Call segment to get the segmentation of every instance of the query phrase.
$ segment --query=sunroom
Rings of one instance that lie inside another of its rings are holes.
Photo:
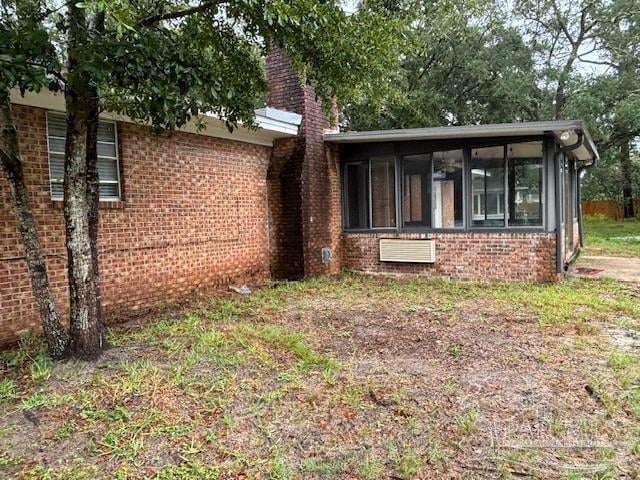
[[[598,153],[582,121],[542,122],[326,134],[325,141],[338,144],[341,170],[343,232],[347,267],[380,272],[430,274],[468,278],[520,278],[553,281],[577,253],[580,241],[579,190],[579,172],[593,163]]]

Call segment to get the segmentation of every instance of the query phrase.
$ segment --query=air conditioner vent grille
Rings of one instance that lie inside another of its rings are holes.
[[[435,240],[427,240],[381,239],[379,243],[380,261],[385,262],[429,263],[434,263],[436,255],[435,252]]]

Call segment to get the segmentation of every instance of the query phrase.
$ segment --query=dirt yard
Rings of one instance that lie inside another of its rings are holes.
[[[0,477],[30,479],[133,478],[180,479],[447,479],[502,478],[581,479],[640,478],[640,285],[605,280],[576,279],[556,285],[482,284],[424,280],[394,280],[348,275],[340,279],[324,279],[265,287],[247,296],[229,295],[115,328],[109,333],[113,346],[97,364],[63,363],[53,365],[41,351],[39,339],[26,338],[20,348],[2,354],[3,367],[0,385]]]

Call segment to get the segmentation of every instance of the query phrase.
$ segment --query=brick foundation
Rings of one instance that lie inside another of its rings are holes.
[[[555,233],[472,233],[463,232],[459,233],[416,234],[404,233],[344,233],[344,268],[374,273],[421,275],[472,280],[484,280],[495,279],[546,282],[557,280],[555,264]],[[409,239],[432,238],[436,240],[436,262],[432,264],[404,263],[388,263],[379,261],[379,242],[380,238],[396,238]]]

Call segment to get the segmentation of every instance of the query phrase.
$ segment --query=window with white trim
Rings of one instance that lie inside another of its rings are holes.
[[[116,123],[111,121],[99,121],[97,147],[98,159],[97,163],[99,178],[100,200],[107,201],[116,201],[120,199],[121,193],[117,140]],[[50,112],[47,115],[47,124],[50,186],[51,198],[55,200],[63,200],[64,156],[66,137],[66,116],[60,113]]]

